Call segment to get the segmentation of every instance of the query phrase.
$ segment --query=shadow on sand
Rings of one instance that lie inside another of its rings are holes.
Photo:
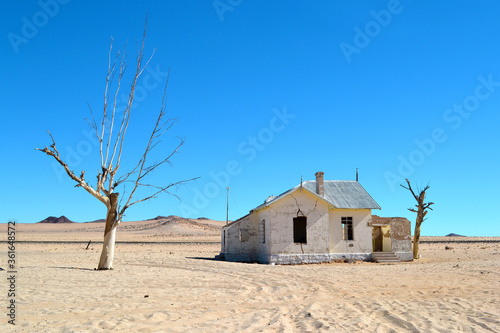
[[[221,260],[213,257],[186,257],[186,259],[200,260],[213,261],[223,261],[225,260]]]
[[[64,269],[82,270],[89,271],[94,271],[95,269],[86,268],[76,267],[63,267],[51,266],[48,268]]]

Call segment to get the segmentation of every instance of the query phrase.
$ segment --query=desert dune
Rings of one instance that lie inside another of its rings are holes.
[[[8,317],[4,314],[0,326],[1,332],[297,332],[329,331],[334,332],[500,332],[500,238],[423,237],[421,247],[422,258],[412,262],[392,264],[378,264],[365,262],[286,266],[237,263],[213,260],[220,249],[219,228],[224,222],[203,219],[191,220],[170,218],[124,223],[118,229],[114,271],[95,271],[101,248],[104,223],[32,224],[18,224],[16,251],[17,260],[16,301],[17,309],[15,327],[7,323]],[[1,293],[5,296],[8,289],[6,271],[1,271]],[[6,223],[1,239],[6,249]]]

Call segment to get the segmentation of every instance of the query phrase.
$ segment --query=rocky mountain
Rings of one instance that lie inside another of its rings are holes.
[[[45,219],[37,223],[76,223],[63,216],[57,217],[51,216],[50,216]]]

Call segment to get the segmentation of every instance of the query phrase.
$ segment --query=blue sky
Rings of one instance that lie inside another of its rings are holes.
[[[199,180],[183,185],[174,192],[183,200],[168,195],[130,208],[124,220],[146,219],[161,215],[226,219],[226,186],[230,186],[230,220],[240,218],[270,195],[276,195],[298,184],[301,177],[312,180],[316,171],[325,171],[325,179],[352,180],[359,167],[359,181],[383,209],[372,213],[384,216],[404,216],[414,222],[417,215],[406,210],[416,204],[410,193],[399,186],[407,177],[416,186],[430,185],[428,200],[436,202],[421,230],[423,235],[444,235],[452,232],[466,235],[500,236],[498,208],[499,169],[500,53],[500,4],[495,1],[318,1],[314,2],[262,1],[92,1],[45,0],[37,1],[3,1],[0,5],[2,116],[1,211],[5,223],[11,218],[24,223],[37,222],[49,216],[64,215],[75,221],[89,221],[105,217],[105,207],[64,175],[51,158],[34,149],[51,143],[47,130],[52,132],[62,156],[76,173],[86,169],[87,179],[93,179],[99,165],[98,147],[93,143],[85,117],[89,117],[89,104],[97,115],[102,109],[110,39],[113,35],[115,49],[126,45],[130,76],[148,12],[148,30],[145,50],[147,55],[157,48],[149,68],[139,83],[121,171],[128,171],[143,148],[159,107],[168,68],[171,74],[168,89],[168,113],[179,121],[165,136],[152,161],[171,151],[180,136],[187,142],[172,160],[173,165],[163,167],[154,173],[149,182],[162,184],[199,176]]]

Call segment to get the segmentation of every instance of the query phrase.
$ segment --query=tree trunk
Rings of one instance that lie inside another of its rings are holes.
[[[119,193],[113,193],[109,196],[110,202],[108,207],[104,237],[103,246],[97,270],[108,270],[113,269],[114,249],[115,247],[116,231],[119,221],[117,221],[118,215],[118,201]]]
[[[99,261],[98,270],[106,270],[113,269],[113,265],[114,253],[115,243],[116,227],[114,227],[104,236],[103,247]]]
[[[414,237],[413,244],[413,259],[419,259],[419,247],[420,229],[420,224],[416,224],[415,227]]]
[[[420,207],[418,210],[415,228],[413,243],[413,259],[419,259],[419,242],[421,225],[423,221],[423,212],[422,214]]]

